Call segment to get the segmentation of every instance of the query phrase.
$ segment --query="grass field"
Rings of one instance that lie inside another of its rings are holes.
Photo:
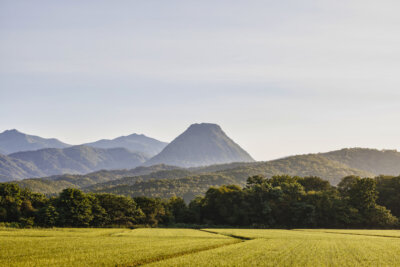
[[[136,266],[140,265],[159,266],[400,266],[400,230],[332,230],[328,229],[308,230],[303,229],[295,230],[205,229],[201,230],[181,229],[70,229],[4,229],[0,230],[0,266]]]

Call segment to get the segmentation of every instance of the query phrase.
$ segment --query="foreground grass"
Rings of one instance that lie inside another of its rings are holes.
[[[164,259],[170,257],[182,255],[229,244],[240,242],[236,239],[190,229],[138,229],[134,230],[124,229],[65,229],[33,230],[0,229],[0,266],[104,266],[127,265],[131,266]]]
[[[153,266],[275,266],[399,266],[400,258],[400,238],[395,238],[355,235],[346,235],[334,233],[326,233],[314,231],[268,230],[243,230],[221,229],[208,229],[208,230],[227,235],[242,236],[249,238],[253,238],[253,240],[198,253],[175,258],[159,262]],[[375,231],[376,234],[386,235],[385,231]],[[396,231],[389,234],[397,235],[400,231]]]
[[[146,264],[150,266],[399,266],[400,258],[400,231],[390,230],[331,230],[327,229],[309,230],[304,229],[296,230],[206,229],[202,230],[180,229],[138,229],[134,230],[122,229],[34,229],[30,230],[0,229],[0,266],[134,266]]]

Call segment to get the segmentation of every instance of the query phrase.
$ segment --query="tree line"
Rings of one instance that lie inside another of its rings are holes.
[[[379,176],[374,179],[349,176],[342,179],[338,186],[331,186],[329,182],[317,177],[296,177],[283,175],[267,178],[260,176],[249,177],[245,186],[227,185],[209,188],[204,196],[198,196],[187,204],[180,196],[167,199],[144,197],[130,197],[106,193],[85,193],[78,189],[71,188],[65,189],[56,197],[50,197],[21,188],[17,184],[7,183],[0,184],[0,225],[18,227],[101,227],[174,226],[193,226],[199,225],[268,228],[392,228],[399,227],[400,207],[400,177]]]

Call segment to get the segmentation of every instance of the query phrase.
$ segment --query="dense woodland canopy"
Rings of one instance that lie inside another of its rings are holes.
[[[317,177],[300,177],[283,175],[266,178],[258,175],[249,177],[243,187],[235,185],[225,185],[209,188],[204,196],[198,196],[187,205],[182,198],[174,197],[167,199],[144,197],[130,197],[106,193],[87,193],[75,188],[64,189],[57,197],[50,197],[21,188],[16,184],[10,183],[0,184],[0,221],[2,225],[18,227],[54,227],[135,227],[139,225],[156,226],[170,226],[185,225],[193,227],[200,225],[269,228],[298,228],[302,227],[337,228],[390,228],[399,227],[400,177],[380,176],[374,179],[347,175],[335,188],[329,182]]]

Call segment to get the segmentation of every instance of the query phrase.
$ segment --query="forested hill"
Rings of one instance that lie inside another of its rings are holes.
[[[259,175],[263,175],[269,177],[276,175],[286,174],[296,176],[317,176],[329,181],[333,184],[338,184],[343,177],[352,175],[366,177],[373,177],[373,174],[363,171],[350,168],[342,164],[317,155],[301,155],[267,162],[240,164],[235,168],[230,168],[213,172],[202,172],[209,169],[210,167],[199,168],[192,170],[193,174],[176,179],[172,177],[158,176],[165,179],[162,179],[148,175],[150,179],[138,180],[137,177],[128,177],[101,184],[97,184],[86,189],[86,191],[114,193],[135,197],[144,195],[146,196],[167,198],[175,195],[183,198],[187,201],[200,194],[204,194],[210,186],[218,186],[228,184],[244,185],[248,176]],[[212,169],[218,169],[216,165]]]
[[[387,175],[395,175],[395,176],[400,174],[400,152],[393,150],[382,150],[359,148],[350,148],[348,149],[344,149],[320,154],[328,159],[336,161],[345,164],[350,167],[353,168],[367,171],[376,175],[384,174]]]
[[[198,194],[204,193],[207,188],[211,186],[217,186],[228,183],[231,184],[243,185],[249,176],[260,174],[270,177],[274,175],[287,174],[301,176],[318,176],[335,184],[342,178],[349,175],[355,175],[365,177],[371,177],[374,175],[364,171],[353,169],[335,161],[331,161],[322,156],[314,155],[304,155],[285,158],[268,162],[246,163],[237,163],[188,169],[180,169],[176,167],[161,165],[150,167],[139,167],[144,168],[149,172],[144,173],[122,171],[119,173],[106,171],[98,172],[86,175],[68,175],[56,176],[39,179],[29,179],[17,182],[20,186],[30,188],[34,191],[50,194],[58,192],[67,187],[81,188],[88,192],[92,191],[99,192],[111,192],[134,196],[146,195],[149,196],[164,196],[166,197],[174,195],[185,197],[185,200]]]
[[[122,184],[113,186],[102,186],[104,187],[94,186],[86,189],[85,192],[104,193],[110,193],[133,197],[143,196],[161,198],[169,198],[175,196],[182,197],[187,203],[197,196],[202,195],[211,187],[236,184],[237,185],[243,185],[243,182],[240,183],[229,177],[216,173],[210,173],[208,174],[193,174],[193,175],[181,178],[169,179],[156,179],[137,181],[137,179],[131,179],[135,181],[133,185]]]
[[[282,174],[296,176],[300,176],[304,177],[309,176],[316,176],[320,177],[334,185],[338,184],[343,177],[351,175],[366,177],[370,177],[374,174],[365,171],[351,168],[343,164],[333,161],[327,159],[318,155],[312,154],[307,155],[302,155],[289,157],[272,161],[255,163],[246,165],[232,169],[218,171],[218,173],[226,175],[231,177],[238,181],[242,181],[244,182],[247,177],[260,174],[269,177]]]
[[[25,179],[20,181],[12,181],[22,187],[31,189],[32,191],[47,194],[54,194],[59,192],[66,188],[84,188],[92,185],[99,184],[125,177],[138,177],[161,171],[166,171],[178,169],[178,167],[160,164],[148,167],[139,166],[133,169],[115,170],[102,170],[83,175],[75,175],[69,174],[49,176],[49,177]]]

